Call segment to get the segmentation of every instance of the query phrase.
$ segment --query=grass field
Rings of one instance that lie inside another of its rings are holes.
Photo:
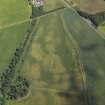
[[[53,13],[55,14],[51,15],[41,18],[38,20],[39,24],[37,25],[38,29],[34,34],[34,38],[32,42],[31,47],[25,59],[25,61],[20,71],[22,76],[29,80],[30,86],[29,90],[29,94],[27,96],[15,101],[9,101],[8,100],[7,105],[59,105],[69,105],[67,104],[74,105],[84,105],[84,103],[80,96],[80,92],[83,91],[83,83],[82,79],[84,75],[83,75],[79,72],[81,68],[78,67],[77,61],[80,59],[81,63],[83,63],[83,65],[86,75],[88,89],[89,93],[90,105],[104,105],[105,101],[104,100],[105,94],[104,87],[105,87],[103,83],[105,82],[105,65],[104,67],[105,61],[104,57],[105,55],[105,42],[99,34],[91,27],[84,21],[81,18],[78,14],[71,9],[64,9],[64,10],[58,13],[59,14]],[[27,28],[28,27],[28,23],[24,23],[24,24],[17,25],[0,31],[0,55],[6,55],[4,56],[0,56],[2,62],[0,62],[1,67],[0,67],[2,71],[6,66],[4,65],[8,64],[10,57],[12,56],[15,49],[19,44],[24,36]],[[50,9],[57,8],[62,5],[57,1],[56,0],[54,6],[52,1],[48,1],[49,5],[45,4],[47,5],[44,7],[46,11],[49,11]],[[75,44],[76,44],[80,51],[80,58],[77,58],[76,52],[74,43]],[[6,20],[8,23],[12,21],[10,20]],[[65,29],[66,26],[66,31]],[[75,43],[72,42],[77,42]]]
[[[62,0],[45,0],[44,3],[44,11],[48,11],[59,8],[64,6],[64,2],[63,4]]]
[[[7,29],[0,30],[0,72],[4,70],[7,66],[10,60],[13,55],[14,52],[17,47],[19,47],[20,43],[23,39],[25,35],[26,31],[28,28],[29,23],[27,22],[22,24],[21,24],[13,26],[14,27],[5,28]]]
[[[81,86],[82,89],[82,82],[81,78],[82,75],[78,73],[78,69],[76,63],[74,55],[74,49],[72,43],[66,35],[67,34],[64,29],[62,22],[59,15],[55,14],[52,15],[48,16],[43,18],[39,20],[39,24],[38,29],[36,34],[35,32],[35,36],[34,38],[29,52],[27,56],[24,64],[21,70],[22,75],[29,80],[30,84],[30,91],[28,96],[24,97],[24,99],[21,99],[16,101],[12,101],[8,102],[8,105],[34,105],[63,105],[71,103],[71,105],[75,105],[79,103],[82,105],[82,101],[79,101],[78,96],[79,98],[80,93],[78,92]],[[62,93],[62,95],[58,95],[58,93]],[[65,95],[68,94],[67,96]],[[70,95],[69,93],[70,91]]]
[[[31,10],[31,9],[28,4],[28,0],[13,0],[9,1],[5,0],[0,0],[0,27],[1,27],[5,25],[11,24],[11,23],[24,20],[29,18]]]
[[[89,97],[91,105],[103,105],[105,103],[104,96],[105,98],[105,93],[104,89],[105,85],[103,84],[105,81],[105,58],[104,60],[105,52],[105,42],[103,38],[90,26],[84,21],[81,18],[77,13],[72,10],[68,9],[70,10],[66,10],[62,13],[61,13],[64,19],[66,25],[67,25],[69,32],[71,32],[72,35],[80,48],[80,51],[81,61],[83,64],[86,75],[87,81],[88,89],[90,93]]]
[[[15,50],[19,45],[23,38],[24,37],[29,25],[29,22],[25,22],[21,24],[17,24],[13,26],[11,26],[9,27],[9,25],[15,22],[21,21],[25,19],[28,19],[29,17],[31,8],[29,8],[28,3],[27,1],[23,0],[13,0],[9,1],[5,0],[0,0],[0,28],[1,28],[3,29],[0,29],[0,72],[4,70],[8,64],[10,60],[11,56],[12,57]],[[9,28],[2,28],[4,26],[5,26],[8,25],[8,27]]]
[[[105,37],[105,21],[104,23],[98,26],[97,30],[103,34]]]

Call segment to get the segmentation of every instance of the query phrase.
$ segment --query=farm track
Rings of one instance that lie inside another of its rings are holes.
[[[71,39],[74,46],[75,50],[74,48],[74,52],[75,52],[77,56],[75,58],[77,59],[75,59],[77,63],[77,65],[80,69],[79,68],[81,75],[82,73],[83,79],[83,83],[85,91],[85,97],[86,95],[85,100],[87,104],[88,102],[87,103],[88,99],[87,92],[88,88],[87,90],[86,78],[84,70],[83,65],[80,60],[80,50],[78,45],[74,38],[70,35],[68,29],[65,24],[63,20],[63,17],[61,16],[60,15],[61,19],[61,20],[64,26],[64,30],[65,30],[67,34],[70,39],[70,41]],[[65,7],[60,7],[62,8],[58,8],[44,13],[39,16],[38,16],[34,18],[21,21],[7,25],[1,28],[0,26],[0,29],[3,29],[15,26],[16,25],[23,24],[21,23],[30,22],[28,21],[32,22],[36,22],[36,20],[41,18],[44,17],[48,16],[54,13],[60,12],[60,11],[65,9]],[[35,32],[36,32],[37,28],[38,22],[33,26],[32,25],[33,29],[32,29],[30,34],[26,36],[28,40],[24,40],[22,44],[22,47],[24,47],[24,50],[21,56],[21,61],[20,59],[19,65],[23,65],[21,64],[23,59],[24,59],[27,52],[31,44],[32,40],[33,37]],[[49,91],[56,92],[58,92],[58,90],[50,89],[49,90]],[[43,89],[38,88],[35,90],[48,90],[44,88],[41,88]]]
[[[78,95],[79,93],[80,92],[71,91],[67,91],[61,90],[50,88],[35,88],[35,90],[40,91],[47,91],[51,92],[56,93],[56,94],[61,92],[68,93],[71,95]]]
[[[8,28],[18,24],[21,24],[27,21],[27,22],[30,21],[30,25],[28,29],[26,30],[29,31],[31,30],[31,32],[27,32],[25,36],[23,41],[21,42],[19,47],[17,48],[21,49],[22,47],[23,51],[22,54],[20,58],[22,60],[20,60],[22,64],[23,60],[24,56],[25,58],[25,54],[28,50],[32,41],[34,35],[33,35],[37,29],[38,28],[34,26],[37,26],[38,22],[38,19],[42,17],[44,17],[59,11],[65,8],[66,7],[60,7],[62,8],[58,8],[44,13],[39,16],[33,18],[28,20],[21,21],[11,24],[7,26],[4,26],[6,27],[2,29]],[[10,61],[11,63],[11,60]],[[17,65],[16,66],[17,68]]]
[[[3,104],[1,105],[5,105],[4,101],[5,102],[6,101],[5,96],[6,90],[8,90],[8,89],[15,79],[16,77],[19,73],[17,74],[18,71],[16,70],[19,69],[19,68],[22,64],[24,60],[23,60],[31,44],[34,34],[37,29],[36,27],[38,23],[38,21],[37,20],[33,20],[33,18],[31,22],[30,20],[30,26],[27,30],[27,32],[24,38],[24,40],[20,43],[20,47],[19,45],[18,48],[15,49],[22,50],[18,60],[16,64],[14,65],[12,69],[14,70],[11,70],[10,68],[10,71],[6,72],[8,69],[4,70],[4,71],[2,74],[1,72],[0,79],[1,83],[0,86],[1,90],[0,88],[0,93],[2,97],[1,97],[0,101],[0,105]],[[2,77],[4,74],[8,76],[8,72],[11,73],[9,74],[13,76],[8,77],[9,81],[8,79],[8,84],[5,84],[5,81],[7,77],[6,77],[2,79]],[[16,52],[14,52],[14,54],[12,58],[11,57],[10,62],[7,66],[7,68],[11,65],[11,61],[13,64],[12,60],[14,59],[14,56]]]
[[[3,27],[0,29],[3,29],[11,27],[15,25],[17,25],[21,24],[25,22],[30,22],[30,25],[28,29],[27,28],[27,32],[25,36],[23,41],[21,42],[19,47],[16,49],[21,50],[22,50],[21,55],[20,53],[19,59],[15,65],[14,66],[12,71],[9,71],[11,75],[12,72],[12,78],[11,76],[7,78],[9,78],[9,84],[5,84],[5,82],[6,78],[5,77],[2,81],[1,79],[2,84],[1,82],[0,86],[2,90],[3,89],[2,93],[1,93],[2,95],[3,104],[2,102],[0,102],[4,105],[6,104],[4,102],[6,101],[5,96],[5,91],[8,90],[8,89],[12,83],[13,83],[20,71],[19,70],[24,62],[24,59],[27,53],[29,48],[30,48],[31,43],[35,34],[33,33],[36,33],[38,24],[39,23],[38,18],[39,20],[42,16],[43,17],[47,16],[56,12],[58,12],[64,9],[66,7],[60,7],[62,8],[58,8],[44,13],[37,17],[33,17],[32,19],[25,20],[14,23],[11,24]],[[7,64],[7,68],[11,65],[11,61],[13,64],[12,60],[14,59],[14,54],[13,56],[10,60],[10,62],[8,66]],[[5,71],[4,69],[4,73],[6,73]],[[6,75],[8,75],[7,73]],[[2,77],[2,74],[1,75]],[[0,91],[1,92],[1,89]]]
[[[93,25],[88,24],[89,27],[93,29],[97,34],[98,32],[98,34],[101,38],[105,40],[105,35],[104,37],[103,33],[100,32],[92,26]],[[67,0],[63,0],[66,6],[71,9],[75,12],[77,11],[70,5],[70,4]],[[82,17],[81,19],[84,21],[85,21]]]
[[[80,58],[80,51],[78,46],[76,42],[73,38],[71,38],[73,36],[69,35],[69,34],[68,30],[66,26],[65,24],[64,26],[65,23],[63,21],[62,16],[60,16],[61,18],[62,24],[63,22],[64,27],[64,31],[65,30],[67,34],[71,41],[71,39],[72,39],[72,43],[73,43],[75,50],[74,48],[74,52],[75,52],[77,56],[74,58],[79,60],[77,61],[75,60],[77,62],[77,66],[81,69],[79,69],[81,74],[82,74],[83,78],[83,83],[85,92],[87,90],[86,87],[87,89],[86,83],[85,72],[84,74],[83,65],[82,66],[81,62],[79,58]],[[22,44],[21,45],[21,46],[23,49],[24,50],[21,56],[21,59],[18,65],[19,65],[19,68],[21,68],[21,66],[23,63],[23,61],[28,50],[30,46],[34,35],[33,35],[37,29],[37,27],[38,21],[36,25],[35,23],[35,26],[32,26],[33,28],[31,31],[30,35],[27,35],[25,39],[26,39],[28,40],[24,40]],[[6,28],[11,27],[15,25],[23,23],[29,21],[31,22],[31,20],[33,24],[36,20],[46,16],[50,15],[54,13],[60,12],[62,10],[66,8],[64,7],[60,7],[62,8],[55,9],[42,14],[40,16],[30,19],[14,23],[10,25],[4,27],[3,29]],[[60,92],[61,92],[61,90],[49,89],[49,91],[53,92],[57,92],[55,93]],[[38,88],[35,90],[48,90],[48,88]],[[76,93],[71,91],[68,93],[73,94],[80,94],[76,92]],[[14,77],[13,81],[15,79]]]
[[[69,32],[68,30],[68,34],[67,34],[71,41],[74,46],[74,55],[75,61],[77,65],[77,67],[79,71],[82,76],[83,88],[84,92],[83,90],[85,99],[85,104],[88,105],[87,102],[88,104],[87,93],[88,88],[86,87],[88,87],[87,84],[86,80],[86,76],[83,65],[80,59],[80,49],[77,43],[73,37],[69,34]],[[67,26],[66,28],[66,33],[67,31]]]
[[[34,35],[35,37],[34,33],[36,33],[38,27],[37,27],[40,21],[41,20],[37,20],[41,17],[42,15],[42,17],[47,16],[54,13],[59,11],[60,10],[64,9],[66,7],[60,7],[62,8],[58,8],[44,13],[39,16],[32,19],[32,21],[30,21],[30,22],[32,26],[30,26],[32,29],[30,35],[26,35],[24,39],[24,42],[23,40],[20,46],[20,48],[24,49],[23,50],[23,54],[21,56],[19,64],[16,66],[16,69],[19,69],[15,71],[17,71],[20,70],[22,65],[24,62],[25,56],[26,56],[29,49],[31,45],[31,43],[33,39]],[[15,79],[14,77],[13,82]],[[15,75],[16,77],[16,72]],[[35,25],[32,25],[33,24]]]
[[[27,34],[26,38],[23,39],[25,39],[21,45],[21,46],[23,49],[23,54],[22,54],[20,59],[21,59],[18,65],[17,66],[16,70],[17,68],[17,71],[21,72],[18,70],[20,70],[22,65],[24,62],[25,56],[26,56],[29,49],[31,45],[32,39],[33,41],[34,34],[37,30],[37,26],[39,22],[38,19],[36,23],[34,27],[33,25],[33,29],[32,31],[28,36]],[[15,75],[16,77],[16,74]]]
[[[25,20],[23,20],[16,22],[10,24],[2,27],[1,25],[0,30],[3,29],[4,29],[15,26],[16,25],[22,24],[23,23],[28,22],[42,18],[50,15],[54,13],[60,12],[61,11],[65,9],[65,7],[59,7],[61,8],[54,9],[39,15],[40,16],[37,16],[31,19],[30,18]]]
[[[88,24],[88,28],[89,27],[95,32],[98,37],[99,35],[99,39],[101,39],[105,40],[105,39],[104,35],[101,35],[103,34],[98,31],[93,27],[91,26],[93,25]],[[89,88],[87,83],[87,91],[86,96],[86,100],[88,104],[88,105],[92,105],[92,102],[90,98],[91,97],[91,93],[89,92]],[[71,9],[75,12],[77,13],[76,10],[71,7],[68,3],[68,2],[65,1],[67,0],[64,0],[66,6]],[[81,18],[83,22],[85,20]],[[86,22],[85,21],[85,23],[86,23]],[[75,28],[76,28],[76,27],[75,26]],[[77,30],[78,30],[78,29],[77,28]],[[97,55],[97,57],[98,57],[98,56]]]
[[[73,44],[74,50],[73,48],[74,52],[74,55],[75,61],[77,65],[77,68],[80,68],[78,69],[82,76],[82,79],[84,92],[85,97],[84,95],[85,99],[85,104],[87,105],[87,100],[88,102],[87,97],[87,89],[88,91],[87,86],[86,77],[85,73],[82,62],[80,60],[80,49],[77,42],[75,40],[72,36],[71,34],[70,36],[70,34],[67,27],[66,28],[66,23],[64,22],[63,17],[64,16],[60,15],[62,23],[63,23],[64,29],[67,34],[69,39],[70,39],[72,44]]]

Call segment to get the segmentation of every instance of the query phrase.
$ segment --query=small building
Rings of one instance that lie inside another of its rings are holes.
[[[36,7],[40,7],[44,5],[44,0],[32,0],[32,5],[34,5]]]

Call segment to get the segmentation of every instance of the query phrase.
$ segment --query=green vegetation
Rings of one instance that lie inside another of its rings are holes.
[[[31,9],[28,4],[28,0],[13,0],[9,1],[5,0],[0,0],[0,27],[5,26],[3,25],[7,25],[11,23],[21,21],[29,18],[31,10]]]
[[[102,12],[95,14],[92,15],[85,12],[79,11],[78,10],[79,15],[85,18],[90,20],[93,24],[93,25],[97,27],[105,21],[105,12]]]
[[[70,3],[69,0],[65,0],[68,4],[74,7],[81,16],[85,18],[90,20],[96,27],[101,24],[103,23],[104,20],[105,22],[105,1],[101,0],[100,1],[98,0],[70,0]]]
[[[2,73],[0,77],[0,104],[5,105],[49,105],[62,105],[66,104],[77,105],[85,105],[89,100],[90,105],[104,105],[105,101],[104,102],[105,93],[104,88],[105,76],[105,65],[104,67],[105,61],[104,57],[105,55],[105,42],[102,36],[98,33],[81,18],[74,10],[67,8],[63,10],[44,17],[37,20],[32,21],[29,26],[29,22],[17,24],[12,27],[5,28],[0,30],[0,56],[1,60],[0,65],[0,72]],[[30,10],[28,6],[28,2],[12,0],[11,2],[7,2],[2,0],[0,5],[6,5],[8,9],[1,6],[0,12],[4,14],[0,14],[0,23],[1,27],[4,25],[8,25],[14,22],[21,21],[29,18],[29,14]],[[46,0],[45,2],[44,11],[47,12],[51,10],[56,9],[63,6],[62,2],[55,0]],[[103,31],[103,27],[98,28]],[[10,12],[12,8],[13,12]],[[35,16],[38,14],[36,12]],[[21,65],[17,64],[21,63]],[[88,94],[87,91],[88,88]]]
[[[80,69],[76,64],[75,54],[73,45],[71,41],[66,34],[67,34],[63,26],[62,21],[59,15],[58,14],[54,14],[49,16],[41,18],[39,21],[38,28],[37,32],[34,33],[34,38],[32,42],[32,44],[23,66],[21,70],[21,74],[28,80],[30,85],[29,94],[25,97],[21,99],[21,97],[19,101],[8,101],[8,105],[34,105],[34,104],[39,105],[44,105],[42,104],[49,105],[59,105],[71,103],[73,105],[77,104],[78,103],[82,104],[81,103],[83,102],[79,101],[80,92],[82,89],[82,79],[82,75],[76,70]]]
[[[27,29],[28,29],[29,23],[30,22],[26,22],[19,24],[15,24],[17,25],[11,26],[9,28],[9,24],[12,24],[14,22],[23,21],[21,20],[28,19],[30,14],[30,9],[27,1],[21,0],[13,0],[9,1],[5,0],[0,0],[0,27],[2,28],[2,26],[8,25],[8,28],[5,28],[0,30],[0,58],[2,62],[0,62],[0,72],[4,70],[10,61],[10,59],[13,55],[13,54],[16,49],[20,44],[24,37]]]
[[[63,2],[60,0],[45,0],[44,3],[44,11],[48,11],[59,8],[64,6]]]
[[[2,72],[6,67],[10,61],[10,60],[13,55],[13,54],[16,49],[20,44],[25,36],[26,31],[28,28],[29,23],[27,22],[22,24],[16,25],[15,26],[0,30],[0,58],[2,62],[0,62],[0,72]]]
[[[98,26],[97,30],[103,34],[104,36],[105,34],[105,21],[104,23]]]
[[[25,22],[26,19],[29,19],[30,11],[30,9],[27,1],[17,0],[19,1],[14,0],[10,1],[2,0],[0,2],[0,35],[0,105],[4,105],[6,101],[6,98],[11,98],[12,97],[8,97],[12,94],[15,94],[13,93],[10,94],[11,91],[11,81],[13,81],[15,74],[15,69],[14,67],[20,58],[19,59],[20,54],[19,56],[20,53],[17,48],[19,48],[25,37],[27,32],[27,30],[29,27],[29,22]],[[25,79],[24,81],[21,81],[19,86],[24,83]],[[7,97],[7,90],[9,96]],[[24,24],[23,22],[24,20]],[[10,90],[8,90],[9,88]]]
[[[105,103],[104,96],[105,98],[105,93],[104,89],[105,85],[103,84],[105,81],[105,58],[104,60],[105,52],[105,42],[104,40],[99,33],[98,33],[90,26],[84,21],[81,18],[77,13],[72,10],[69,9],[64,11],[60,14],[63,16],[66,26],[67,24],[68,30],[72,35],[72,36],[78,44],[79,48],[80,46],[80,51],[81,61],[83,64],[86,75],[88,88],[89,95],[88,100],[90,101],[90,105],[103,105]]]
[[[29,84],[27,80],[24,78],[20,76],[17,76],[17,77],[14,82],[10,85],[10,89],[9,87],[7,91],[6,95],[7,93],[6,98],[8,100],[13,100],[20,99],[22,97],[26,96],[28,93],[29,88]]]
[[[105,11],[105,1],[103,0],[68,0],[66,1],[70,1],[71,4],[76,4],[76,5],[78,8],[80,10],[90,14],[94,14],[99,13]]]
[[[0,99],[0,103],[3,105],[5,105],[7,94],[8,89],[11,87],[11,83],[13,80],[15,76],[16,71],[15,68],[16,64],[17,66],[17,62],[19,62],[21,51],[22,49],[19,48],[21,43],[25,36],[27,28],[28,28],[29,23],[22,23],[24,24],[20,24],[13,27],[10,27],[4,30],[4,29],[2,30],[0,34],[1,34],[1,40],[0,42],[1,50],[0,54],[2,54],[1,58],[0,67],[1,67],[0,70],[0,92],[1,96]],[[20,49],[17,49],[18,48]]]

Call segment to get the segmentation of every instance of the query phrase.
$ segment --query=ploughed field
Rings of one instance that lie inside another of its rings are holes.
[[[90,14],[96,14],[97,12],[101,12],[105,11],[105,1],[103,0],[66,0],[69,1],[72,5],[72,3],[77,5],[77,7],[81,10]]]

